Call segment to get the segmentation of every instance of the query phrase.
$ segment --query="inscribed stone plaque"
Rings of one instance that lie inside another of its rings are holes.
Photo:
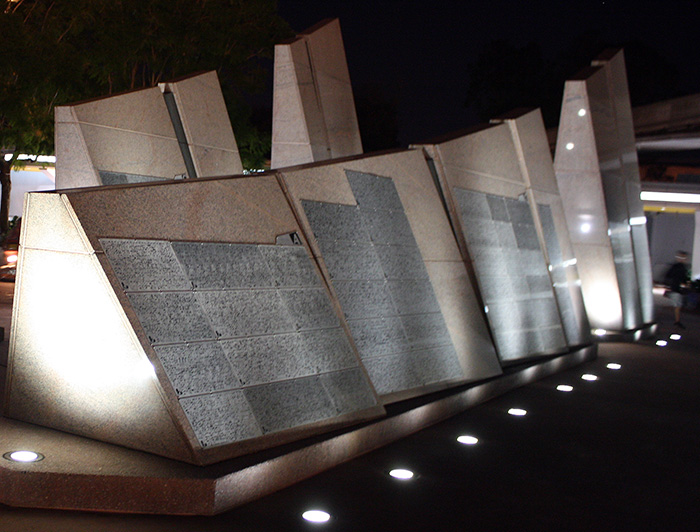
[[[337,416],[337,411],[333,402],[325,390],[319,377],[314,376],[287,381],[246,388],[244,393],[264,433],[270,433],[330,418]]]
[[[179,344],[164,346],[156,346],[155,350],[177,395],[182,396],[194,395],[239,388],[241,383],[224,355],[220,345],[216,342],[198,342],[196,343]]]
[[[303,246],[258,245],[258,249],[267,264],[275,285],[281,287],[322,287],[321,279],[306,250]]]
[[[461,370],[435,294],[398,193],[392,179],[351,171],[345,171],[358,206],[353,208],[352,215],[362,221],[363,230],[333,232],[334,225],[343,221],[328,221],[335,212],[342,212],[341,217],[350,221],[351,215],[339,206],[303,200],[303,206],[333,283],[334,288],[359,352],[378,391],[384,394],[407,390],[424,384],[461,376]],[[424,364],[424,368],[430,368],[430,375],[420,375],[421,368],[413,363],[417,350],[429,347],[440,346],[428,355],[451,358]],[[460,376],[455,376],[447,367],[459,369]],[[443,367],[442,373],[436,370],[438,366]]]
[[[392,179],[369,174],[346,170],[346,174],[354,196],[361,209],[377,209],[403,211],[403,206],[397,191],[393,183]]]
[[[196,297],[209,320],[219,336],[223,338],[291,332],[295,330],[294,322],[282,300],[277,290],[242,290],[220,291],[206,291],[196,292]]]
[[[126,292],[143,291],[176,290],[189,290],[191,285],[186,276],[172,249],[170,242],[164,241],[102,238],[100,243],[122,287]]]
[[[499,354],[504,361],[539,353],[552,352],[565,346],[558,340],[563,336],[562,321],[555,298],[552,283],[528,202],[454,188],[455,195],[469,254],[472,260]],[[545,338],[537,331],[544,326],[560,332],[548,333]]]
[[[366,378],[359,368],[350,369],[321,375],[321,382],[328,395],[332,400],[338,414],[343,414],[351,412],[358,408],[370,408],[376,404],[372,393]]]
[[[189,292],[168,292],[164,293],[128,293],[129,300],[151,344],[184,342],[200,340],[215,339],[216,335],[195,298],[194,294]]]
[[[351,206],[303,200],[302,205],[315,237],[319,239],[344,240],[366,242],[370,240],[362,220],[357,206]]]
[[[324,239],[318,241],[323,259],[332,279],[345,280],[384,280],[384,274],[380,261],[377,247],[369,242]]]
[[[174,242],[173,248],[195,289],[205,290],[209,289],[270,287],[274,285],[267,263],[255,245],[187,242]]]
[[[263,435],[251,408],[241,390],[232,391],[184,398],[180,399],[180,403],[198,439],[203,447],[221,445]]]
[[[231,339],[220,342],[226,357],[240,378],[242,384],[247,386],[297,378],[314,374],[315,370],[312,363],[307,359],[308,347],[299,333],[291,333]]]

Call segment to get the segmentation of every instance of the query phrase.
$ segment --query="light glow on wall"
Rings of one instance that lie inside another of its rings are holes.
[[[591,231],[592,227],[591,223],[585,222],[580,225],[580,231],[583,233],[588,233]]]
[[[629,220],[629,224],[632,226],[640,225],[644,225],[648,222],[646,216],[640,216],[638,217],[631,217]]]
[[[565,145],[566,149],[570,151],[571,150],[573,150],[575,146],[574,143],[570,142]]]
[[[579,109],[577,114],[578,114],[579,117],[582,117],[586,115],[586,109],[582,108],[580,109]]]

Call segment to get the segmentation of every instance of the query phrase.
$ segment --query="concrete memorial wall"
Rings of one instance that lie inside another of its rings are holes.
[[[26,202],[6,390],[5,414],[14,418],[190,462],[209,463],[379,416],[384,413],[315,261],[274,175],[253,178],[203,179],[151,185],[89,188],[64,193],[30,194]]]
[[[581,276],[583,294],[591,325],[598,329],[621,332],[639,329],[653,320],[652,279],[647,236],[640,192],[639,176],[623,56],[621,51],[606,53],[591,66],[566,82],[555,157],[555,170],[570,233]]]
[[[276,168],[361,154],[362,148],[350,78],[338,18],[323,21],[302,33],[292,40],[275,46],[271,167]]]
[[[428,167],[420,150],[409,150],[380,155],[359,157],[280,171],[281,178],[316,257],[346,318],[351,333],[371,380],[384,402],[392,402],[465,381],[487,378],[500,374],[501,370],[485,323]]]
[[[462,253],[474,275],[500,358],[505,363],[537,355],[556,353],[590,341],[590,332],[580,294],[576,263],[572,255],[541,117],[539,110],[514,114],[489,125],[423,145],[441,188]]]
[[[175,179],[240,174],[243,170],[237,146],[216,73],[212,71],[145,89],[55,108],[56,178],[56,189],[65,189],[77,187],[149,182]]]

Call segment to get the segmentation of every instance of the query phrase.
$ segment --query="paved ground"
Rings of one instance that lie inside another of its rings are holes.
[[[656,346],[655,339],[632,344],[601,344],[599,359],[511,392],[403,440],[241,508],[214,518],[134,516],[16,509],[0,506],[0,532],[61,531],[292,531],[317,530],[340,531],[396,530],[413,531],[533,530],[700,531],[700,315],[685,314],[686,330],[677,331],[665,299],[657,298],[658,339],[668,340],[667,347]],[[300,513],[309,508],[321,508],[333,516],[326,525],[304,523]],[[410,481],[396,481],[386,474],[393,467],[411,468],[417,475]],[[461,433],[479,437],[478,445],[464,447],[455,440]],[[506,413],[512,406],[529,411],[525,417],[513,417]],[[575,387],[570,393],[556,391],[558,383]],[[595,382],[580,380],[584,372],[599,376]],[[622,365],[619,370],[607,369],[608,362]],[[670,340],[670,334],[680,332],[681,340]]]

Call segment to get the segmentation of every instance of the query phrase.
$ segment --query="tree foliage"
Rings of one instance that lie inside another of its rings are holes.
[[[245,166],[259,166],[267,149],[265,136],[250,123],[250,112],[244,96],[263,89],[265,72],[260,59],[271,57],[274,44],[290,36],[292,30],[277,14],[274,0],[14,0],[0,3],[5,10],[0,15],[0,39],[3,43],[3,57],[0,61],[0,147],[16,152],[53,154],[53,107],[96,97],[147,87],[196,72],[211,70],[217,71]],[[0,230],[8,218],[0,216]]]

